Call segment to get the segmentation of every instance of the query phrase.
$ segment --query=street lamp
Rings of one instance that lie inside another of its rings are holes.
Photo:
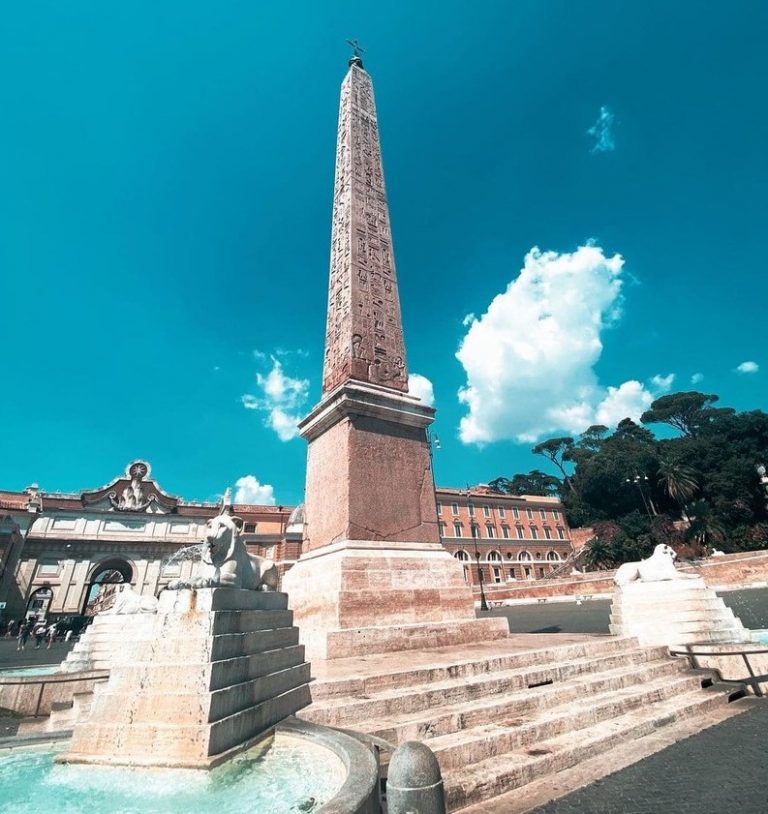
[[[634,483],[640,493],[643,505],[650,519],[653,516],[649,504],[650,498],[646,499],[642,486],[643,483],[648,483],[649,479],[647,475],[640,475],[638,474],[631,478],[626,478],[625,482],[629,484]]]
[[[475,533],[474,512],[474,505],[472,501],[471,492],[469,485],[467,485],[466,493],[467,495],[467,503],[469,516],[470,530],[474,545],[474,550],[476,561],[481,600],[480,603],[480,611],[489,611],[484,590],[484,579],[480,564],[480,553],[477,543],[477,537]]]

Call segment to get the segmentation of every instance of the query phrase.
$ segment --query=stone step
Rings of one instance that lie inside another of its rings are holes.
[[[660,728],[695,715],[702,714],[727,703],[727,696],[721,692],[696,690],[599,722],[575,732],[569,732],[538,743],[534,747],[500,754],[453,773],[445,781],[448,810],[454,811],[521,787],[544,775],[553,775],[580,762],[608,751],[618,745],[651,734]]]
[[[437,737],[484,725],[489,721],[522,720],[522,716],[530,716],[542,710],[547,710],[570,703],[575,704],[588,697],[634,686],[664,677],[670,680],[687,671],[687,664],[681,660],[666,659],[662,661],[651,661],[633,668],[625,666],[599,673],[575,677],[564,684],[546,685],[517,692],[506,693],[498,697],[482,698],[464,703],[433,708],[425,715],[409,713],[365,722],[365,731],[393,743]]]
[[[440,706],[463,702],[551,683],[560,683],[585,673],[596,673],[661,658],[667,654],[665,648],[634,648],[634,649],[560,662],[552,651],[547,652],[542,662],[515,669],[491,672],[467,677],[460,676],[409,687],[400,687],[366,695],[357,693],[349,697],[333,697],[314,702],[301,716],[314,723],[335,726],[353,725],[375,718],[381,718],[395,714],[414,713]]]
[[[436,654],[435,664],[412,669],[378,670],[372,675],[362,678],[341,678],[316,680],[312,685],[312,696],[315,703],[335,697],[366,696],[389,689],[406,688],[452,679],[461,679],[552,662],[563,663],[588,657],[619,653],[639,647],[635,638],[606,636],[592,641],[543,649],[512,652],[496,657],[471,658],[440,663]],[[662,647],[656,649],[658,657],[666,655],[666,649]],[[344,659],[336,662],[343,667]]]
[[[200,744],[202,754],[215,756],[251,738],[311,702],[306,683],[210,725],[178,725],[174,723],[138,723],[128,727],[111,723],[91,722],[75,729],[69,751],[58,759],[62,762],[112,764],[129,763],[135,765],[202,768],[207,765],[205,760],[190,760],[190,743]]]
[[[304,649],[301,644],[274,650],[213,662],[203,665],[190,661],[170,663],[152,659],[142,662],[114,663],[111,669],[109,685],[110,691],[119,691],[126,687],[141,686],[145,688],[151,687],[153,691],[171,691],[184,692],[211,691],[258,677],[267,673],[304,663]]]
[[[688,620],[678,620],[675,616],[667,619],[665,624],[667,639],[669,639],[669,630],[684,633],[697,630],[710,629],[717,630],[741,630],[742,626],[736,618],[716,619],[701,617]],[[651,622],[634,622],[628,627],[638,635],[658,628],[658,624]],[[610,626],[620,631],[626,628],[622,625],[614,625]]]
[[[258,677],[212,691],[197,688],[186,692],[169,689],[164,692],[153,691],[137,696],[109,690],[94,701],[92,712],[98,715],[99,723],[132,724],[150,724],[159,719],[172,720],[179,726],[189,726],[212,723],[231,716],[274,696],[307,683],[309,679],[309,664],[305,663],[286,668],[267,672]]]
[[[535,745],[567,733],[574,733],[606,720],[613,720],[633,710],[653,705],[701,688],[700,678],[694,676],[678,674],[674,677],[662,676],[645,683],[602,693],[588,703],[573,703],[561,704],[539,712],[529,721],[518,717],[499,722],[489,723],[425,741],[435,753],[444,772],[450,773],[465,766],[475,764],[499,754],[518,751],[531,744]]]
[[[701,620],[705,619],[718,620],[736,620],[737,618],[731,609],[724,606],[710,609],[696,609],[676,610],[670,613],[668,618],[672,621],[677,622],[684,622],[692,620]],[[626,617],[621,608],[617,608],[611,612],[610,617],[612,623],[619,623]]]

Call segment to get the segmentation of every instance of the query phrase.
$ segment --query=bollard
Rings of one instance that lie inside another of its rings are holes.
[[[389,814],[446,814],[446,809],[443,783],[439,765],[433,752],[424,744],[414,741],[409,741],[398,746],[393,753],[389,764],[387,784],[387,806]]]

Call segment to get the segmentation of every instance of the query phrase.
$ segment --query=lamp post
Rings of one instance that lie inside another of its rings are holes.
[[[626,483],[630,484],[634,483],[639,491],[646,512],[651,519],[653,515],[649,504],[650,498],[647,499],[643,490],[642,485],[644,483],[648,483],[649,479],[647,475],[640,475],[638,474],[633,477],[624,479]]]
[[[481,600],[480,603],[480,611],[489,611],[484,590],[484,579],[480,564],[480,552],[477,543],[477,537],[475,533],[474,512],[474,505],[472,501],[471,492],[469,485],[467,485],[467,502],[470,526],[470,532],[473,540],[477,569]]]

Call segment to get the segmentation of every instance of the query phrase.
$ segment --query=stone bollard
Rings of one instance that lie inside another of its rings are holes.
[[[434,753],[424,744],[414,741],[409,741],[398,746],[393,753],[389,764],[387,784],[387,805],[389,814],[445,814],[446,810],[445,799],[441,771]]]

